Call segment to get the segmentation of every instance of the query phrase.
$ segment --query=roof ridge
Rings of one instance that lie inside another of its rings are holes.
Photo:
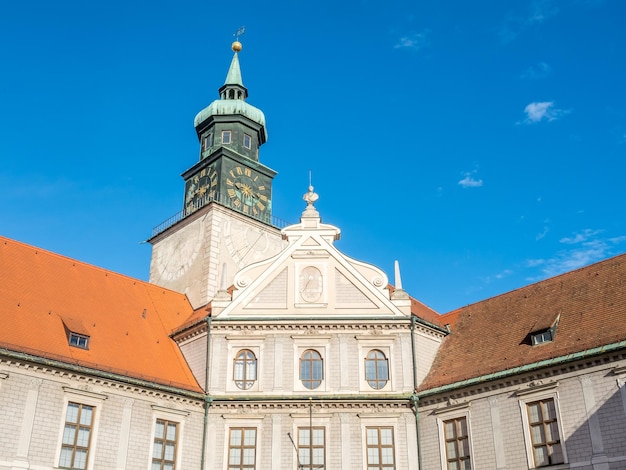
[[[572,270],[566,271],[532,283],[521,286],[505,292],[488,297],[484,299],[461,306],[439,315],[443,317],[451,315],[474,305],[483,303],[503,296],[507,296],[515,292],[535,286],[565,276],[570,276],[584,270],[591,269],[600,265],[607,264],[621,257],[626,257],[626,252],[624,252],[577,268]]]
[[[185,296],[183,293],[164,287],[149,282],[126,274],[115,271],[65,255],[48,250],[50,249],[43,248],[16,240],[0,235],[0,243],[16,245],[26,249],[34,250],[37,252],[41,252],[48,256],[69,262],[78,264],[83,267],[92,269],[140,283],[151,288],[161,289],[167,291],[180,295]]]

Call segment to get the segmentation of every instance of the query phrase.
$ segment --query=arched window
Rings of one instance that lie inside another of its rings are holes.
[[[371,387],[378,390],[384,388],[389,379],[388,366],[388,361],[383,352],[375,349],[368,352],[365,362],[365,376],[366,380]]]
[[[323,363],[321,355],[315,350],[311,349],[304,351],[300,359],[300,379],[305,387],[308,389],[314,389],[319,387],[323,378]]]
[[[257,378],[257,360],[253,352],[247,349],[245,349],[238,352],[234,360],[234,381],[237,387],[243,390],[249,390],[253,385]]]

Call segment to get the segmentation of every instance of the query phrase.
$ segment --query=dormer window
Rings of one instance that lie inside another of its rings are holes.
[[[535,324],[535,326],[529,335],[530,339],[531,345],[535,346],[553,341],[554,339],[560,316],[557,314],[556,316],[548,317],[543,319],[544,321],[540,321]]]
[[[231,131],[229,130],[225,130],[223,131],[222,132],[222,144],[230,144],[231,142]]]
[[[539,332],[533,333],[531,336],[532,344],[533,346],[548,342],[551,342],[553,339],[553,332],[552,328]]]
[[[80,334],[73,332],[69,332],[68,339],[69,345],[75,347],[83,349],[89,349],[89,336]]]

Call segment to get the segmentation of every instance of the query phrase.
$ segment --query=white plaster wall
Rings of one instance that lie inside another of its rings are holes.
[[[199,468],[201,447],[203,414],[201,401],[183,403],[166,394],[153,395],[146,389],[135,387],[122,389],[106,385],[99,380],[95,381],[73,375],[58,375],[58,371],[30,369],[0,362],[0,388],[0,469],[20,468],[43,469],[56,468],[58,447],[66,412],[64,398],[67,399],[67,390],[87,390],[91,393],[106,397],[97,406],[98,412],[97,426],[93,434],[90,449],[90,459],[93,469],[112,469],[119,468],[145,470],[149,468],[152,450],[154,415],[153,405],[168,409],[176,409],[184,424],[178,451],[182,468]],[[37,390],[36,402],[29,401],[29,392]],[[34,403],[31,421],[27,408]],[[125,414],[129,428],[124,430]],[[29,435],[24,432],[30,425],[31,429]],[[74,396],[70,400],[82,402]],[[23,456],[19,455],[22,450],[26,451]]]
[[[609,364],[600,366],[594,365],[582,370],[570,369],[565,373],[541,379],[544,384],[555,381],[559,383],[554,389],[558,397],[563,434],[562,439],[566,449],[570,467],[596,470],[626,468],[626,414],[616,375],[612,373],[613,366]],[[510,383],[493,391],[481,391],[466,389],[462,396],[456,395],[450,405],[442,395],[443,402],[420,407],[420,427],[423,468],[428,469],[441,469],[441,446],[436,418],[450,419],[455,413],[454,408],[464,403],[469,403],[470,429],[473,468],[514,469],[528,468],[523,425],[519,401],[521,397],[515,393],[519,390],[526,390],[528,380],[514,385]],[[584,400],[582,380],[586,377],[591,381],[596,402],[590,410]],[[497,466],[495,433],[499,434],[503,447],[504,466]],[[496,404],[499,417],[499,429],[494,429],[489,399]],[[593,415],[597,415],[599,428],[595,430],[590,424]],[[595,433],[596,449],[592,448],[591,432]]]

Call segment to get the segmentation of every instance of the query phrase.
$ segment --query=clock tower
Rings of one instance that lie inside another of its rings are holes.
[[[277,173],[259,161],[259,148],[267,139],[265,117],[262,111],[246,102],[249,92],[243,84],[238,54],[243,47],[238,40],[232,44],[234,55],[224,84],[219,90],[219,97],[195,116],[194,124],[200,145],[199,161],[182,174],[185,184],[182,211],[154,229],[150,242],[153,246],[150,274],[150,282],[187,294],[193,306],[197,308],[208,303],[219,289],[230,286],[235,273],[245,266],[276,254],[283,246],[279,228],[272,224],[272,180]]]

